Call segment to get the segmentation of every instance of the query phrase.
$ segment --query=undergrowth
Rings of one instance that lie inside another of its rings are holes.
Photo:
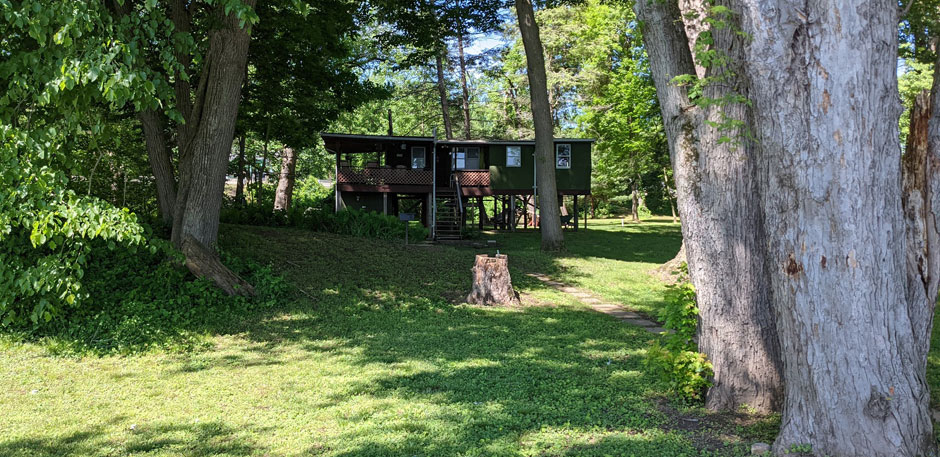
[[[253,311],[274,306],[288,291],[288,285],[268,267],[222,253],[223,262],[255,287],[256,296],[252,298],[228,296],[207,280],[194,278],[182,264],[182,256],[158,239],[152,243],[161,247],[153,252],[96,246],[89,256],[83,287],[90,298],[81,306],[69,309],[66,314],[45,326],[5,328],[8,339],[42,341],[51,353],[59,355],[76,354],[126,354],[156,349],[184,351],[199,347],[205,340],[205,329],[234,328],[240,323],[232,316],[250,316]]]
[[[713,376],[712,365],[703,353],[699,352],[695,339],[698,323],[698,309],[695,297],[695,290],[688,278],[687,264],[683,263],[680,267],[679,279],[675,284],[668,286],[664,296],[664,304],[661,310],[661,317],[665,328],[675,331],[664,336],[662,344],[658,341],[654,341],[648,352],[647,366],[670,384],[672,390],[682,400],[689,403],[696,403],[702,400]]]

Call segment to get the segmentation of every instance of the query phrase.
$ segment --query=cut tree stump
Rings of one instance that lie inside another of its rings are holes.
[[[476,256],[475,263],[472,269],[473,281],[472,289],[466,300],[469,303],[483,305],[519,305],[519,297],[512,287],[510,275],[508,268],[508,256],[497,254],[494,258],[484,254]]]
[[[238,295],[245,296],[255,296],[254,288],[223,264],[217,254],[208,248],[190,235],[186,235],[182,245],[182,251],[185,256],[185,265],[196,277],[205,278],[210,280],[230,296]]]

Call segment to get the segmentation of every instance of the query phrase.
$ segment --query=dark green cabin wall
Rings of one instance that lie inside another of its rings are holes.
[[[491,145],[489,149],[488,160],[490,175],[491,188],[495,190],[516,189],[531,189],[533,185],[534,163],[534,146],[524,144],[521,148],[522,160],[521,167],[506,167],[506,145]],[[571,169],[556,169],[556,181],[558,190],[579,190],[586,191],[591,189],[591,144],[582,142],[568,143],[559,142],[555,144],[571,144],[572,148]]]

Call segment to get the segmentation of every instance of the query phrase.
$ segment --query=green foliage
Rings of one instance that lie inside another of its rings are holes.
[[[699,352],[695,340],[698,323],[698,312],[694,288],[687,278],[687,266],[683,263],[680,269],[680,278],[677,283],[668,287],[664,297],[665,302],[660,314],[666,328],[675,332],[664,336],[662,345],[659,341],[654,342],[649,351],[648,366],[669,382],[674,392],[684,401],[693,402],[701,401],[707,388],[711,385],[712,366],[705,355]]]
[[[168,38],[169,34],[159,10],[150,1],[135,14],[115,20],[102,2],[89,3],[76,0],[49,2],[28,0],[18,2],[0,1],[0,54],[7,56],[0,61],[0,190],[0,264],[5,265],[0,275],[0,326],[37,327],[64,315],[69,308],[77,307],[90,296],[82,284],[93,242],[103,241],[109,250],[121,246],[134,249],[145,245],[145,232],[134,215],[95,198],[79,196],[68,184],[80,166],[71,150],[78,136],[91,137],[90,147],[96,147],[94,137],[103,133],[103,123],[94,105],[118,109],[128,105],[153,107],[156,97],[169,89],[156,74],[173,68],[173,60],[162,61],[157,70],[138,70],[134,63],[143,58],[142,41]]]
[[[313,202],[308,206],[293,204],[290,210],[275,212],[267,205],[231,206],[223,207],[220,220],[224,223],[306,228],[310,230],[379,239],[405,239],[405,223],[394,216],[353,209],[347,209],[338,213],[333,212],[332,194],[322,200]],[[412,221],[409,227],[409,240],[424,240],[430,233],[420,223]]]
[[[194,278],[182,265],[183,257],[165,242],[154,241],[154,252],[142,252],[124,248],[108,249],[103,242],[95,242],[88,256],[85,288],[90,298],[84,306],[69,308],[53,323],[29,334],[29,339],[42,338],[56,342],[50,345],[55,353],[134,353],[156,348],[179,350],[195,347],[203,340],[201,328],[218,327],[238,316],[249,315],[255,309],[270,307],[287,296],[288,285],[268,267],[223,254],[223,262],[255,286],[257,297],[229,297],[207,280]]]
[[[934,69],[932,63],[921,63],[914,60],[908,60],[903,66],[903,73],[898,78],[898,87],[902,102],[904,107],[904,111],[899,119],[900,135],[900,143],[902,147],[906,144],[907,138],[910,128],[910,111],[913,105],[915,97],[924,90],[930,90],[932,86]]]

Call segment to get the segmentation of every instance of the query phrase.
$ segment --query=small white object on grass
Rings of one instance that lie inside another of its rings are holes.
[[[770,454],[771,446],[766,443],[759,442],[755,443],[751,446],[751,454],[757,456],[762,456]]]

